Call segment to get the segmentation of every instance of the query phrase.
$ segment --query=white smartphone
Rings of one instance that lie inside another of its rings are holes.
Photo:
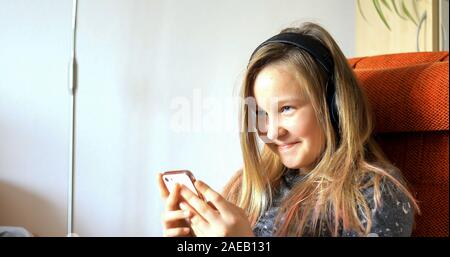
[[[195,178],[192,173],[188,170],[176,170],[172,171],[167,171],[163,173],[162,178],[166,187],[170,193],[171,192],[172,192],[176,183],[181,184],[179,185],[184,185],[194,193],[200,198],[203,199],[202,197],[197,191],[194,185],[195,179]]]

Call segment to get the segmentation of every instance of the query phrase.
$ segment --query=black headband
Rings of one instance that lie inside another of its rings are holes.
[[[251,60],[256,52],[262,47],[268,44],[275,43],[281,43],[294,46],[307,52],[317,61],[327,74],[328,78],[326,88],[326,99],[333,127],[335,131],[338,144],[340,140],[339,125],[339,118],[335,94],[334,71],[334,63],[330,51],[318,40],[313,38],[313,37],[297,33],[286,32],[288,33],[281,33],[270,38],[259,45],[253,52],[250,59]]]
[[[268,44],[273,43],[282,43],[294,46],[301,49],[307,51],[311,55],[318,61],[329,76],[333,74],[334,68],[333,61],[329,52],[327,48],[321,43],[317,40],[309,36],[296,33],[281,33],[270,38],[262,43],[256,48],[252,54],[251,58],[260,48]]]

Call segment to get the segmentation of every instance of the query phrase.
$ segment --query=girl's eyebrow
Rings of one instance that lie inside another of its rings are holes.
[[[301,101],[305,100],[301,97],[287,97],[283,98],[278,98],[278,104],[282,104],[288,102]]]
[[[305,99],[303,97],[293,96],[295,97],[290,96],[288,97],[278,97],[277,100],[279,101],[275,102],[279,105],[282,105],[289,102],[303,102]]]
[[[277,101],[278,106],[280,106],[284,104],[289,102],[300,101],[300,102],[304,101],[304,98],[300,97],[293,97],[289,96],[291,97],[284,97],[280,98],[280,97],[275,98],[279,101]],[[261,106],[257,104],[257,108],[260,110],[265,111]]]

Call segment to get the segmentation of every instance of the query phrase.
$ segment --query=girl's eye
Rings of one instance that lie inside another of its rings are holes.
[[[292,110],[293,108],[290,106],[285,106],[281,108],[281,112],[288,112]]]

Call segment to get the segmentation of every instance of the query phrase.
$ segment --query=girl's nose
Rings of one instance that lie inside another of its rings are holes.
[[[273,141],[279,138],[284,136],[287,132],[287,130],[281,127],[277,127],[279,128],[270,129],[268,130],[267,137],[272,141]]]
[[[281,126],[280,125],[277,120],[268,124],[267,138],[272,141],[274,141],[274,140],[284,136],[287,132],[288,131]]]

